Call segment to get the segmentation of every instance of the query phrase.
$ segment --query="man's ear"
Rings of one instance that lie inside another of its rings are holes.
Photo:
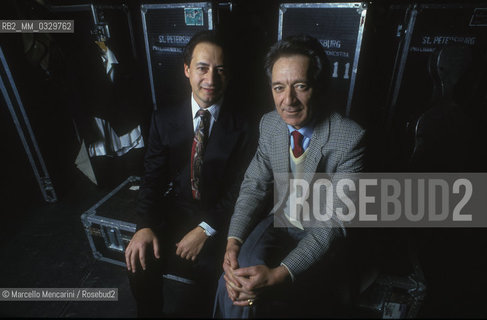
[[[184,73],[187,78],[188,78],[190,77],[189,72],[189,66],[186,64],[184,64]]]

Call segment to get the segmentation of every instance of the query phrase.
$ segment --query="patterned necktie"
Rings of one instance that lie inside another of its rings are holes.
[[[304,152],[302,144],[303,140],[303,136],[304,137],[299,131],[295,130],[296,131],[292,131],[291,134],[293,136],[294,142],[293,154],[296,158],[300,157],[303,153]]]
[[[200,192],[199,188],[204,154],[210,125],[210,112],[204,109],[200,109],[196,114],[197,117],[200,117],[200,121],[195,133],[193,141],[191,156],[191,185],[193,198],[199,200],[200,198]]]

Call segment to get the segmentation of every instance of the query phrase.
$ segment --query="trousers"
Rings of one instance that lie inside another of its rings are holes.
[[[261,293],[251,307],[235,306],[228,296],[224,278],[221,276],[218,283],[213,314],[214,318],[275,318],[302,317],[314,317],[333,316],[343,304],[341,295],[337,293],[348,285],[347,270],[344,257],[340,253],[330,252],[333,258],[327,257],[318,262],[296,281],[290,284],[268,289]],[[279,266],[282,260],[297,244],[306,235],[306,231],[295,228],[277,228],[273,226],[274,215],[269,215],[259,223],[250,234],[241,247],[238,259],[239,267],[245,267],[257,265],[265,265],[271,268]]]
[[[189,216],[190,207],[178,206],[177,217],[180,219],[175,219],[161,228],[152,228],[159,240],[160,260],[154,257],[153,248],[149,247],[146,252],[146,270],[142,270],[138,260],[136,273],[128,272],[130,287],[137,304],[137,317],[200,317],[207,318],[211,316],[218,277],[222,270],[222,264],[224,252],[224,232],[219,233],[207,239],[195,262],[183,259],[176,255],[176,245],[186,233],[197,227],[196,220]],[[164,274],[174,275],[181,278],[191,280],[191,285],[173,280],[163,278]]]

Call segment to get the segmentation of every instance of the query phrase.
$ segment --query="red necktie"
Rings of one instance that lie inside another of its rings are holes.
[[[295,130],[296,131],[292,131],[291,134],[292,135],[294,140],[294,144],[293,153],[296,158],[300,157],[303,153],[304,152],[302,144],[303,140],[303,136],[299,131]]]
[[[200,198],[200,192],[199,188],[203,161],[203,157],[210,125],[210,112],[204,109],[200,109],[196,114],[196,116],[200,117],[200,121],[195,133],[193,141],[191,156],[191,185],[193,198],[199,200]]]

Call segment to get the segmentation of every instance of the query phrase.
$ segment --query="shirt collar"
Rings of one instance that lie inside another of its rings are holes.
[[[223,101],[223,97],[214,104],[207,108],[206,108],[210,113],[215,121],[219,118],[218,117],[221,107]],[[200,107],[194,98],[193,93],[191,95],[191,102],[192,112],[193,120],[196,116],[196,113],[201,109]]]
[[[290,125],[287,125],[290,134],[291,133],[296,130],[299,132],[305,137],[311,139],[313,133],[314,125],[312,122],[311,124],[310,124],[299,129],[296,129]]]

